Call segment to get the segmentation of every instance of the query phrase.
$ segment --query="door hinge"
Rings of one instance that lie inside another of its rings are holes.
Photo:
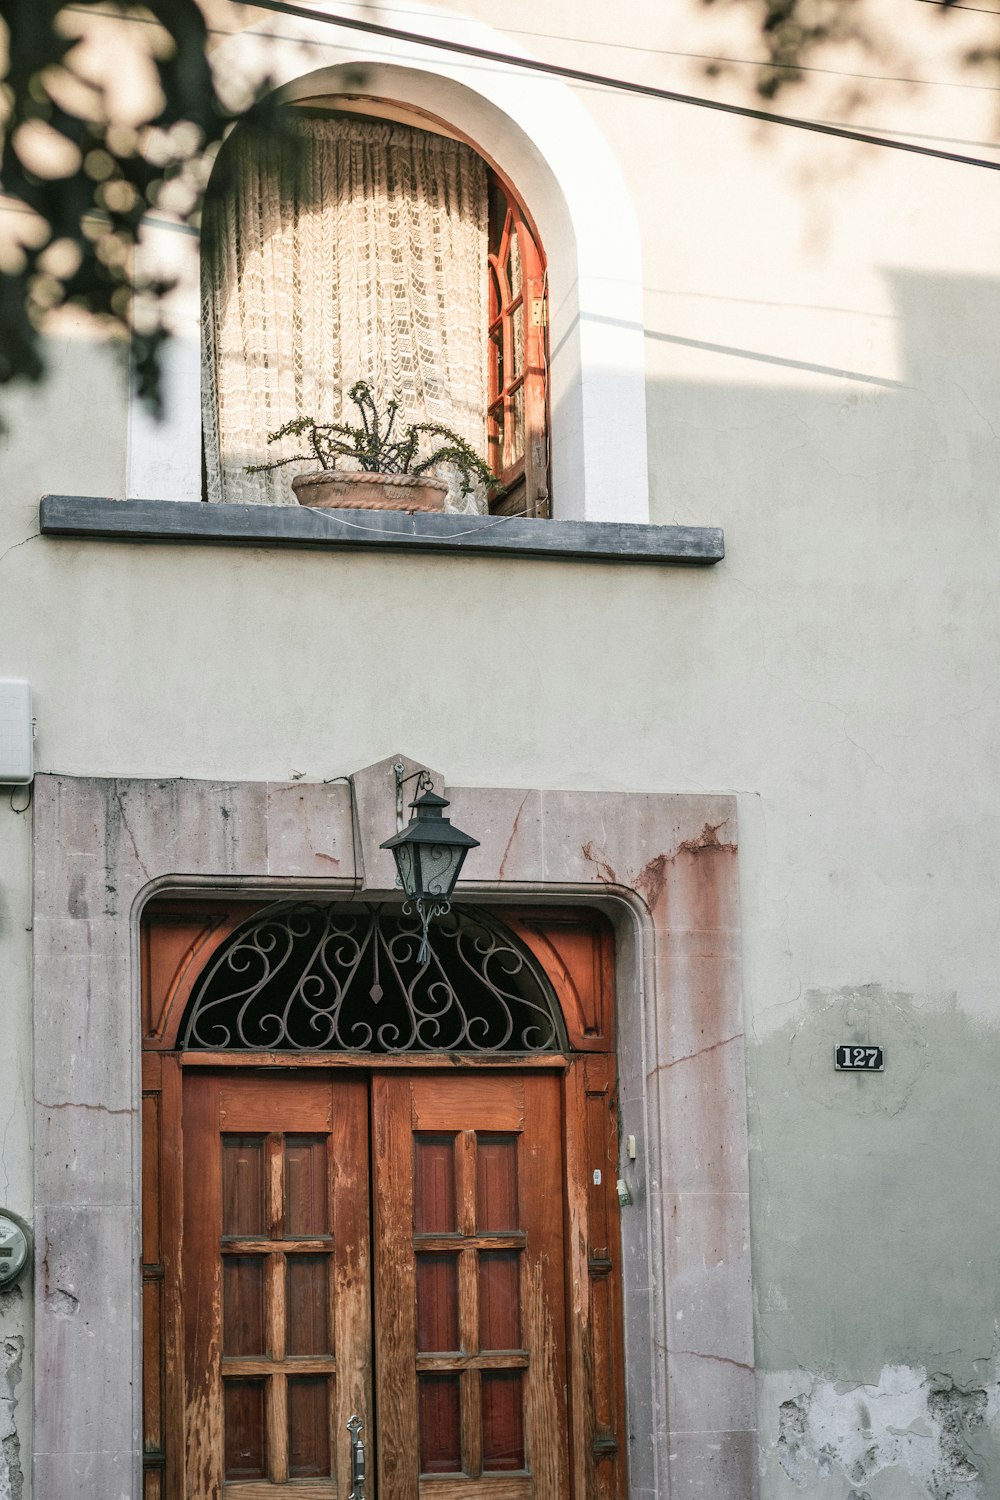
[[[547,303],[545,298],[534,298],[531,302],[531,322],[533,327],[542,327],[547,326]]]

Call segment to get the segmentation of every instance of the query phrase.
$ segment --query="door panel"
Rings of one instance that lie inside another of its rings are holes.
[[[185,1347],[185,1495],[194,1500],[266,1500],[287,1491],[300,1500],[346,1500],[350,1487],[345,1424],[353,1411],[369,1422],[371,1337],[369,1281],[368,1105],[365,1079],[338,1077],[322,1080],[262,1075],[218,1076],[193,1074],[184,1081],[184,1220],[182,1257]]]
[[[337,1053],[184,1053],[180,1039],[189,996],[208,959],[253,909],[173,901],[148,908],[143,925],[143,1136],[144,1500],[272,1500],[279,1491],[303,1500],[346,1500],[351,1488],[346,1420],[359,1412],[370,1457],[366,1500],[527,1500],[620,1500],[627,1492],[622,1358],[612,935],[603,918],[563,910],[521,912],[512,925],[538,958],[560,999],[574,1056],[485,1060],[428,1054],[364,1059]],[[384,1235],[374,1289],[369,1244],[373,1218]],[[368,1389],[373,1359],[381,1364],[381,1415]],[[372,1168],[372,1093],[381,1100]],[[380,1414],[383,1474],[375,1460]]]
[[[347,1420],[358,1412],[370,1453],[378,1452],[365,1492],[367,1500],[566,1500],[570,1493],[564,1223],[564,1079],[543,1071],[448,1074],[397,1071],[373,1074],[190,1072],[183,1083],[183,1242],[180,1260],[184,1339],[184,1472],[177,1500],[347,1500],[351,1487]],[[373,1358],[377,1381],[376,1404],[370,1399]]]
[[[379,1477],[382,1495],[395,1500],[565,1500],[568,1490],[560,1080],[552,1074],[432,1077],[397,1073],[373,1078],[375,1284]]]

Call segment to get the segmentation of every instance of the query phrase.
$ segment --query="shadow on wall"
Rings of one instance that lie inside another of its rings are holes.
[[[893,297],[898,380],[861,368],[847,368],[647,329],[647,342],[703,352],[704,364],[691,379],[653,378],[647,395],[652,520],[725,525],[731,558],[734,544],[766,536],[768,547],[785,551],[778,531],[800,553],[802,525],[809,528],[813,548],[857,523],[873,541],[896,542],[896,527],[909,521],[974,524],[977,518],[994,534],[997,448],[1000,431],[1000,279],[890,270],[884,273]],[[829,321],[840,348],[847,319],[860,329],[871,316],[850,308],[813,308],[801,311]],[[816,379],[793,383],[795,371]],[[712,308],[711,328],[718,329],[718,309]],[[752,523],[751,537],[743,537],[743,523]]]
[[[870,953],[895,954],[908,970],[952,971],[961,1002],[998,935],[989,902],[992,831],[979,838],[966,820],[989,816],[995,736],[988,647],[1000,628],[995,582],[1000,554],[1000,279],[890,270],[896,367],[841,369],[652,330],[649,345],[679,345],[692,379],[654,377],[648,395],[652,520],[724,526],[728,558],[709,578],[671,580],[671,597],[693,600],[681,623],[697,628],[703,699],[727,696],[728,759],[679,705],[690,757],[708,784],[740,773],[768,806],[767,845],[750,877],[780,896],[782,931],[747,934],[759,946],[757,987],[836,961],[844,978]],[[876,1019],[869,1039],[886,1045],[886,1075],[863,1080],[833,1074],[833,1046],[844,1039],[860,990],[814,994],[788,1004],[796,1017],[749,1051],[753,1241],[763,1492],[772,1500],[798,1495],[987,1500],[1000,1492],[1000,1353],[995,1294],[1000,1195],[995,1122],[1000,1030],[875,985],[863,987]],[[954,733],[918,742],[920,729],[954,714]],[[819,314],[863,326],[863,313],[830,307]],[[671,659],[692,646],[674,619]],[[781,999],[750,984],[751,1008]],[[869,929],[881,919],[891,934],[879,943]],[[820,932],[823,921],[837,923],[839,939]]]

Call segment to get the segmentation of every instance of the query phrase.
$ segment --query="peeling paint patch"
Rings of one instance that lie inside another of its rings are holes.
[[[53,1317],[67,1319],[76,1315],[79,1309],[79,1299],[73,1294],[62,1288],[56,1288],[46,1294],[45,1303],[46,1308]]]
[[[75,1317],[79,1310],[79,1297],[61,1282],[71,1280],[67,1268],[53,1263],[52,1248],[47,1238],[42,1262],[43,1284],[43,1298],[46,1311],[57,1319],[69,1319]]]
[[[971,1434],[983,1425],[988,1411],[988,1394],[984,1388],[963,1389],[949,1380],[931,1393],[928,1403],[930,1413],[940,1422],[942,1455],[944,1462],[940,1476],[941,1484],[947,1484],[951,1478],[961,1481],[978,1481],[980,1474],[976,1453],[970,1445]]]
[[[732,853],[736,853],[736,845],[732,842],[724,842],[719,839],[719,831],[726,826],[727,818],[717,824],[705,823],[701,832],[697,837],[682,842],[677,852],[686,852],[692,854],[698,854],[707,850],[714,850]]]
[[[813,1494],[817,1479],[847,1481],[859,1500],[870,1484],[886,1471],[900,1472],[924,1484],[929,1500],[990,1500],[981,1454],[977,1449],[977,1434],[1000,1410],[1000,1383],[995,1378],[989,1386],[960,1386],[951,1377],[902,1366],[885,1366],[876,1385],[849,1386],[817,1378],[806,1393],[780,1403],[776,1452],[782,1470],[797,1488]]]
[[[587,862],[595,865],[600,879],[607,884],[618,884],[618,877],[615,871],[606,860],[597,852],[593,841],[589,841],[582,846],[582,853]]]
[[[22,1335],[7,1334],[0,1345],[0,1500],[21,1500],[24,1484],[20,1442],[16,1422],[16,1410],[18,1403],[17,1388],[22,1378],[22,1364],[24,1349],[24,1340]],[[20,1297],[20,1290],[15,1288],[4,1297],[4,1303]]]
[[[661,853],[648,862],[633,882],[634,887],[639,890],[649,907],[653,908],[662,896],[666,883],[668,867],[671,861],[670,857]]]

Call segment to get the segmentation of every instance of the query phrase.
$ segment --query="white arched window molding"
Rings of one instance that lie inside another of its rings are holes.
[[[268,76],[289,100],[358,94],[358,68],[365,70],[362,93],[444,119],[512,182],[532,213],[548,257],[552,513],[555,518],[639,522],[649,521],[640,239],[635,211],[618,164],[592,117],[567,86],[554,78],[471,61],[410,44],[364,36],[313,21],[274,15],[228,37],[213,50],[212,59],[219,81],[239,89]],[[130,399],[127,497],[198,501],[201,497],[200,383],[200,273],[197,237],[150,220],[144,235],[140,269],[168,274],[177,282],[171,305],[171,336],[163,363],[167,416],[156,424],[133,395]],[[510,52],[510,41],[480,23],[461,22],[461,40]],[[419,22],[431,36],[453,35],[457,17],[426,7]]]

